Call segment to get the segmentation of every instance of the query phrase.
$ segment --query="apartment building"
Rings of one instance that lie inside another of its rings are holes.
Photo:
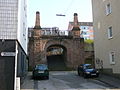
[[[96,67],[100,69],[103,69],[103,72],[106,73],[111,74],[116,76],[120,76],[120,18],[119,20],[120,14],[119,10],[120,8],[120,0],[92,0],[93,16],[94,38],[94,45],[95,55],[95,59]]]
[[[19,80],[23,80],[21,79],[25,76],[27,69],[26,65],[27,61],[26,56],[27,58],[27,40],[28,36],[26,35],[28,34],[27,29],[27,5],[26,0],[0,0],[0,90],[16,90],[16,79]]]
[[[79,26],[81,30],[80,34],[82,34],[80,36],[86,40],[89,39],[93,40],[94,38],[93,31],[94,33],[93,26],[93,22],[78,22]],[[73,22],[69,22],[68,29],[69,31],[72,30],[73,26]]]

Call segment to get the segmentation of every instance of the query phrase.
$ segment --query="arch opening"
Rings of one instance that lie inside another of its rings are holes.
[[[48,68],[51,70],[55,70],[53,71],[57,70],[55,71],[60,70],[66,70],[67,68],[67,64],[66,66],[67,60],[67,50],[64,46],[60,45],[52,45],[48,47],[47,50],[47,60]]]

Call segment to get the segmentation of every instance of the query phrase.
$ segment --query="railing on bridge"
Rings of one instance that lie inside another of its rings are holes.
[[[42,35],[42,36],[72,36],[71,32],[67,30],[59,30],[59,29],[56,29],[56,28],[54,29],[54,28],[43,28],[41,29],[41,34],[40,35]],[[34,28],[28,28],[29,32],[28,32],[28,35],[29,37],[33,37],[36,34],[34,33]],[[39,34],[38,35],[39,35]]]
[[[68,36],[69,35],[69,31],[67,30],[42,30],[42,33],[40,34],[44,35],[57,36]]]

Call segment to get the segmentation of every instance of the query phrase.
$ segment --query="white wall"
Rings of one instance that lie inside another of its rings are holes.
[[[17,38],[22,47],[26,53],[27,55],[27,49],[28,35],[27,22],[27,0],[19,0],[18,5],[18,25]]]
[[[95,1],[97,0],[92,0],[93,2],[93,8],[94,30],[95,32],[94,33],[95,37],[94,42],[95,58],[98,58],[103,61],[103,68],[106,69],[112,69],[113,71],[113,73],[119,73],[120,75],[120,26],[119,22],[120,24],[120,18],[119,20],[120,14],[119,10],[120,6],[120,0],[101,0]],[[112,12],[108,15],[106,15],[106,5],[110,3],[111,4]],[[112,25],[112,31],[113,35],[112,38],[108,38],[108,28],[111,27]],[[115,54],[114,60],[115,62],[114,64],[112,63],[111,62],[110,56],[110,52],[114,52]],[[98,64],[95,65],[98,66]]]
[[[0,39],[6,39],[4,40],[9,39],[13,40],[11,39],[15,40],[17,37],[17,33],[16,35],[17,29],[17,23],[18,25],[17,20],[17,16],[18,6],[17,8],[18,1],[16,0],[0,0]]]

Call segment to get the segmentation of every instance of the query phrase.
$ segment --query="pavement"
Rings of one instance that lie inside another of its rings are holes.
[[[102,74],[97,78],[96,79],[111,86],[115,88],[119,88],[120,90],[120,79],[109,75],[103,74]]]

